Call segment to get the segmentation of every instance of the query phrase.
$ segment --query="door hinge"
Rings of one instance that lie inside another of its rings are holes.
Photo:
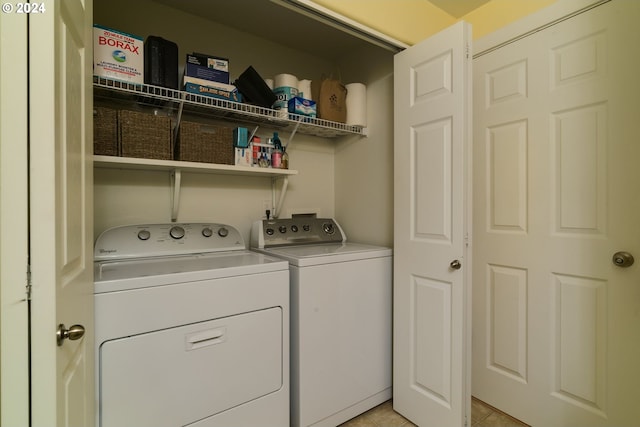
[[[31,274],[30,264],[27,265],[26,280],[26,300],[29,301],[31,300],[32,289],[32,285]]]

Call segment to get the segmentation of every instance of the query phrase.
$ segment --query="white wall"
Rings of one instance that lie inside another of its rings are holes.
[[[367,125],[369,134],[367,138],[353,137],[344,137],[336,146],[336,198],[336,218],[346,231],[349,240],[392,247],[393,243],[393,73],[393,54],[389,52],[382,52],[378,50],[360,53],[349,58],[343,58],[342,67],[345,83],[360,82],[367,84]]]
[[[335,140],[297,134],[288,149],[291,169],[299,170],[299,175],[290,177],[288,191],[281,213],[284,218],[294,213],[314,211],[322,216],[335,217],[344,227],[350,240],[392,245],[392,113],[389,63],[391,52],[379,57],[378,49],[354,54],[338,65],[273,43],[147,0],[96,0],[94,6],[94,23],[145,37],[155,35],[176,42],[179,47],[179,62],[183,63],[185,54],[195,51],[230,58],[231,77],[232,81],[251,64],[265,78],[284,72],[303,78],[316,79],[339,68],[344,83],[363,82],[369,86],[370,137],[350,136]],[[251,223],[264,215],[264,200],[271,200],[271,178],[197,174],[183,174],[183,187],[178,222],[215,221],[237,226],[248,241]],[[95,236],[111,226],[141,222],[169,222],[171,213],[170,177],[168,172],[95,169]],[[267,138],[274,130],[261,128],[257,134]],[[290,134],[280,132],[281,139],[286,143]],[[383,233],[377,234],[381,226]]]

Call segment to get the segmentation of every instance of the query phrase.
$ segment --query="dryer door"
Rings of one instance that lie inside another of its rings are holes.
[[[143,426],[156,427],[185,425],[211,416],[276,391],[282,387],[283,338],[282,333],[283,314],[281,308],[277,307],[219,319],[107,341],[101,346],[99,367],[100,417],[100,427]]]

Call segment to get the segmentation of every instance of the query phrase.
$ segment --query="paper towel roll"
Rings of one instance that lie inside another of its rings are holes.
[[[266,84],[269,88],[273,90],[274,88],[274,80],[268,78],[264,80]]]
[[[347,90],[346,103],[347,114],[346,115],[346,124],[350,125],[366,127],[367,125],[367,108],[366,85],[359,83],[353,83],[345,85]]]
[[[299,96],[301,96],[305,99],[312,100],[311,85],[311,80],[300,80],[298,83],[298,90]],[[302,95],[299,94],[302,93]]]
[[[277,74],[274,79],[274,88],[283,87],[292,87],[297,89],[298,85],[298,80],[296,76],[289,74]]]
[[[288,105],[288,101],[298,95],[298,80],[296,76],[288,74],[279,74],[274,77],[274,86],[273,91],[276,96],[276,100],[273,105],[273,108],[277,110],[281,109],[285,110],[284,114],[287,115]]]

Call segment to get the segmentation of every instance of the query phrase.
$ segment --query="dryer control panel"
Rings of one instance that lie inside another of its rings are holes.
[[[94,260],[99,261],[105,260],[177,255],[214,252],[246,249],[244,241],[239,231],[233,226],[215,223],[170,223],[168,224],[147,224],[120,226],[108,229],[101,234],[96,241],[94,251]]]
[[[251,232],[251,239],[250,246],[253,248],[265,248],[289,245],[318,244],[321,243],[340,243],[346,241],[346,237],[342,229],[334,219],[302,216],[288,219],[273,219],[258,221],[253,224]]]

